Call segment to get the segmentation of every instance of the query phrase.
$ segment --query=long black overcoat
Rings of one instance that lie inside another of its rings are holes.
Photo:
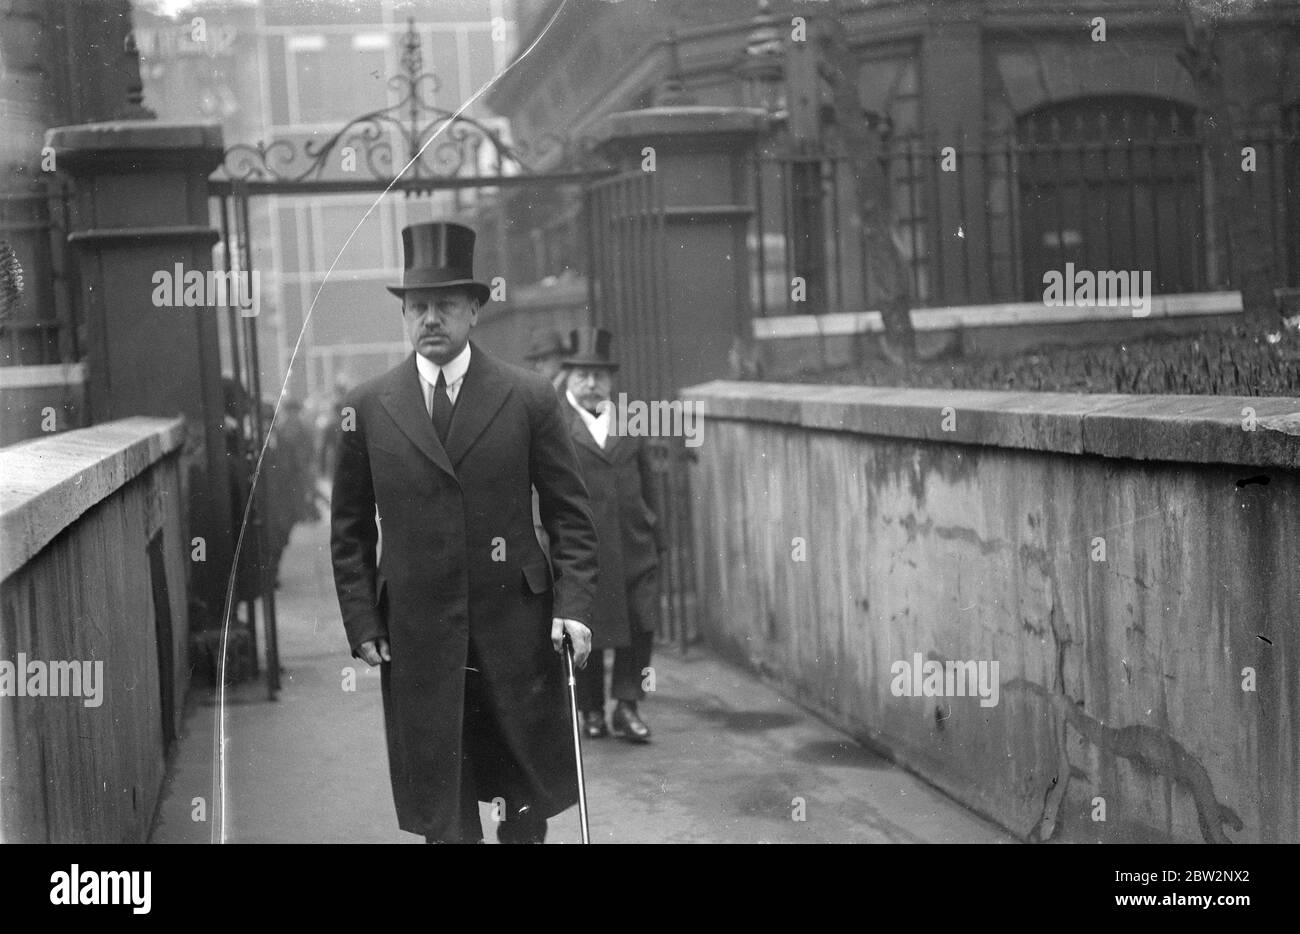
[[[562,403],[590,499],[600,547],[600,575],[594,607],[593,649],[618,648],[630,645],[631,620],[656,621],[658,593],[639,587],[641,605],[630,607],[628,601],[633,584],[659,567],[659,554],[666,548],[659,478],[653,468],[652,451],[643,437],[609,435],[603,448],[596,443],[577,410],[567,400]]]
[[[549,641],[552,615],[591,623],[596,579],[597,541],[587,495],[558,398],[547,379],[497,361],[472,343],[470,364],[458,396],[445,448],[438,438],[426,410],[413,354],[390,372],[358,388],[345,400],[333,489],[331,548],[338,599],[353,655],[366,640],[388,637],[392,661],[380,667],[392,790],[401,829],[428,836],[453,839],[457,829],[465,672],[469,639],[473,638],[490,704],[520,769],[476,762],[475,783],[480,801],[503,797],[510,812],[525,804],[548,817],[576,803],[576,769],[568,726],[562,663]],[[536,487],[542,521],[550,536],[553,573],[533,531],[531,488]]]

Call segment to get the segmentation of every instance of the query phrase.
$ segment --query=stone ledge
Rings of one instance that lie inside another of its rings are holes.
[[[84,362],[71,363],[0,366],[0,390],[53,386],[67,386],[80,385],[87,382],[87,370]]]
[[[0,579],[8,578],[87,511],[110,496],[163,457],[180,449],[185,440],[184,419],[135,417],[35,439],[0,450]]]
[[[85,152],[155,150],[201,150],[221,152],[224,148],[222,126],[213,122],[172,122],[152,120],[120,120],[49,128],[45,137],[46,145],[54,147],[59,157]]]
[[[911,316],[914,329],[919,332],[967,328],[1073,324],[1100,321],[1149,321],[1155,319],[1240,314],[1243,306],[1239,291],[1158,295],[1152,296],[1150,314],[1136,317],[1131,305],[1049,307],[1040,302],[938,307],[912,309]],[[753,319],[753,337],[760,342],[805,337],[823,337],[883,333],[883,321],[879,311],[857,311],[810,315],[785,315]]]
[[[717,381],[683,389],[680,398],[703,402],[705,420],[752,421],[897,438],[1154,461],[1233,464],[1269,468],[1300,468],[1300,397],[1154,396],[920,389]],[[1253,409],[1258,426],[1252,431],[1243,430],[1244,408]],[[946,409],[951,408],[950,430],[944,431]]]
[[[606,145],[630,139],[636,140],[671,135],[706,136],[736,134],[760,134],[765,130],[769,119],[765,111],[755,108],[724,106],[691,105],[658,107],[611,113],[598,124],[593,133],[597,145]]]

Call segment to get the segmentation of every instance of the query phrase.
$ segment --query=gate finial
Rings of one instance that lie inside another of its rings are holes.
[[[409,121],[406,133],[407,151],[407,160],[414,160],[421,144],[419,118],[420,109],[417,85],[423,70],[421,43],[414,16],[410,15],[408,19],[403,45],[401,63],[407,85],[406,94],[410,102],[408,113]]]

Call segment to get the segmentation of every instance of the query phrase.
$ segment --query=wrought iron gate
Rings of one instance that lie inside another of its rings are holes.
[[[668,330],[670,323],[667,277],[667,243],[663,191],[657,173],[634,170],[591,182],[585,190],[584,215],[587,237],[589,305],[593,323],[614,332],[621,366],[618,391],[631,400],[673,402],[678,388]],[[681,437],[651,438],[657,470],[669,548],[661,572],[662,585],[659,639],[686,648],[694,636],[695,567],[688,466],[690,453]]]

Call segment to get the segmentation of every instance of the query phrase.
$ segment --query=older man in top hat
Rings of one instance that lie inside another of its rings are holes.
[[[400,827],[434,842],[480,842],[479,801],[492,801],[501,842],[543,842],[547,818],[577,802],[576,767],[567,720],[560,651],[565,632],[571,637],[579,666],[589,653],[591,612],[596,579],[596,538],[588,500],[558,396],[544,377],[499,362],[467,339],[489,290],[472,276],[473,230],[453,223],[425,223],[403,229],[404,282],[389,290],[401,299],[403,322],[414,352],[395,369],[357,388],[345,401],[332,504],[332,555],[337,595],[353,655],[380,667],[392,791]],[[550,542],[550,565],[532,531],[529,487],[535,487]]]
[[[644,438],[613,434],[611,401],[613,381],[618,365],[611,352],[612,334],[602,329],[584,326],[571,332],[571,352],[565,359],[567,416],[591,500],[600,546],[600,578],[594,611],[596,623],[591,662],[576,676],[578,701],[583,710],[587,737],[598,738],[608,734],[605,718],[604,649],[615,649],[610,691],[616,702],[610,722],[615,735],[637,743],[648,742],[652,733],[637,709],[645,694],[643,683],[651,655],[659,600],[658,578],[659,556],[666,548],[658,483],[654,474],[651,451]]]

